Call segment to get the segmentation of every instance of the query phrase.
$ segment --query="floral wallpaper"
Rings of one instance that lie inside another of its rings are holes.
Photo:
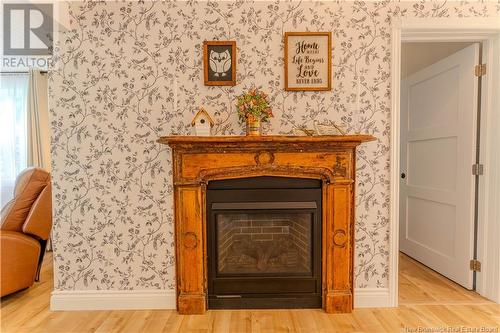
[[[70,18],[70,26],[60,33],[50,84],[54,202],[54,230],[55,290],[90,290],[175,289],[175,256],[173,244],[172,177],[170,153],[168,147],[156,143],[157,137],[172,134],[189,134],[191,118],[202,104],[214,117],[216,135],[234,135],[244,133],[236,114],[234,97],[255,86],[269,94],[275,117],[267,127],[265,132],[285,134],[302,125],[312,126],[314,121],[333,120],[343,125],[351,133],[368,133],[378,137],[378,142],[364,144],[360,149],[357,163],[355,280],[357,287],[388,287],[389,163],[390,108],[391,20],[400,16],[435,17],[500,16],[499,2],[286,1],[238,1],[229,2],[213,1],[116,2],[106,1],[69,2],[67,11],[61,14]],[[283,90],[283,34],[287,31],[332,31],[333,90],[329,92],[287,92]],[[203,85],[202,44],[204,40],[236,40],[238,49],[237,85],[233,87],[207,87]]]

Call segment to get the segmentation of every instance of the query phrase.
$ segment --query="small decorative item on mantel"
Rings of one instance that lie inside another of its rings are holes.
[[[258,91],[256,88],[246,93],[241,95],[237,99],[237,105],[239,118],[242,122],[246,122],[247,128],[247,136],[257,136],[261,135],[261,122],[267,122],[273,115],[271,108],[267,99],[267,95],[263,92]]]
[[[327,120],[322,123],[320,123],[316,121],[314,123],[314,127],[316,131],[317,135],[346,135],[346,131],[340,124],[339,126],[336,122],[329,120]]]
[[[308,128],[304,125],[301,125],[294,128],[293,127],[292,133],[297,136],[312,136],[317,135],[316,131],[314,129],[310,129]]]
[[[195,134],[198,136],[210,136],[211,134],[211,129],[214,125],[214,122],[206,110],[205,110],[202,106],[193,119],[191,123],[195,130]]]

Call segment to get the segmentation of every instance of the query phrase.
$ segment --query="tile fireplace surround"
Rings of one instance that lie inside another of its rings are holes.
[[[366,135],[348,135],[344,136],[316,136],[312,137],[274,136],[247,137],[241,136],[200,137],[192,136],[173,136],[161,137],[158,141],[171,147],[173,156],[173,169],[175,216],[177,299],[177,308],[180,314],[203,314],[207,308],[206,190],[208,182],[214,180],[266,176],[320,179],[322,184],[322,307],[327,313],[344,312],[351,312],[353,307],[354,200],[355,162],[356,147],[363,142],[375,140],[373,136]]]

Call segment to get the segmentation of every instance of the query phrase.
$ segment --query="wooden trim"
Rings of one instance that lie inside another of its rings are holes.
[[[322,195],[323,214],[322,219],[322,253],[323,309],[327,312],[351,312],[353,305],[354,208],[355,147],[363,141],[375,140],[372,136],[352,136],[294,137],[279,136],[259,137],[163,137],[157,141],[170,145],[173,152],[173,165],[177,284],[177,309],[182,314],[198,314],[206,312],[207,272],[206,226],[206,190],[208,182],[212,180],[264,176],[276,176],[321,179],[323,184]]]
[[[255,166],[234,167],[224,168],[217,168],[201,171],[196,181],[207,184],[208,181],[215,180],[232,179],[263,176],[289,177],[291,174],[295,177],[300,178],[321,179],[329,183],[335,183],[336,179],[335,174],[325,167],[297,167],[287,166],[257,165]],[[348,181],[349,185],[352,182]]]
[[[391,209],[390,220],[389,289],[391,306],[398,306],[399,209],[399,159],[400,139],[399,135],[400,99],[399,89],[400,83],[401,42],[431,41],[436,42],[463,41],[482,41],[491,48],[483,61],[492,65],[487,67],[487,73],[483,82],[482,111],[481,154],[481,160],[487,170],[499,170],[500,159],[494,156],[500,141],[498,130],[499,119],[495,112],[500,104],[500,98],[492,92],[499,90],[500,80],[494,74],[493,66],[500,67],[499,55],[500,51],[500,22],[497,18],[489,17],[469,18],[402,18],[393,22],[392,32],[391,99],[391,200],[390,205]],[[479,260],[486,258],[490,265],[484,267],[483,272],[478,274],[477,283],[477,292],[481,295],[500,303],[500,288],[495,287],[500,278],[500,271],[493,268],[494,263],[500,263],[500,252],[494,238],[500,234],[499,211],[495,212],[495,208],[491,208],[492,203],[500,202],[500,173],[487,172],[480,178],[480,199],[482,203],[479,210],[479,217],[478,242],[483,241],[487,244],[478,244],[478,256]]]
[[[175,309],[176,297],[175,290],[70,290],[65,291],[52,291],[50,299],[50,311],[57,311],[114,310],[134,310],[157,309]]]
[[[218,143],[230,143],[234,144],[245,143],[245,145],[240,148],[244,148],[253,143],[302,143],[306,144],[311,143],[320,143],[324,144],[333,143],[351,143],[355,146],[361,143],[376,140],[376,138],[370,135],[350,135],[298,136],[274,135],[252,136],[208,136],[204,137],[198,136],[173,136],[164,136],[159,138],[157,142],[170,145],[170,146],[180,144],[190,144],[202,147],[202,143],[209,143],[213,144]]]
[[[392,32],[392,53],[393,57],[391,65],[391,85],[392,89],[391,98],[391,130],[390,145],[391,149],[390,154],[390,214],[389,237],[389,274],[388,279],[390,298],[390,305],[395,307],[398,306],[398,269],[399,239],[399,210],[400,154],[400,112],[399,112],[401,76],[401,29],[397,27],[393,27]]]
[[[388,288],[355,288],[354,293],[354,308],[380,307],[391,307],[390,294]]]
[[[332,51],[331,32],[285,32],[284,39],[284,80],[285,78],[284,87],[285,85],[284,91],[330,91],[332,83]],[[311,88],[313,87],[299,88],[290,88],[288,85],[288,36],[328,36],[328,82],[327,87]]]
[[[490,37],[487,42],[483,44],[483,63],[488,63],[486,76],[482,78],[482,91],[487,93],[482,94],[482,105],[480,149],[481,153],[480,161],[487,169],[484,175],[480,177],[480,190],[479,199],[480,205],[478,219],[478,242],[482,243],[478,250],[478,259],[484,262],[482,271],[476,281],[476,291],[483,296],[500,303],[500,266],[500,248],[497,243],[500,238],[500,208],[498,204],[500,200],[500,152],[498,148],[500,144],[500,114],[495,110],[500,110],[500,97],[496,92],[500,91],[500,78],[498,74],[500,70],[500,27],[496,35]]]
[[[351,199],[352,204],[350,209],[351,209],[350,213],[351,215],[350,219],[354,222],[356,217],[355,208],[355,203],[354,205],[356,199],[355,195],[356,185],[355,187],[356,181],[356,157],[355,159],[356,154],[356,150],[354,147],[352,150],[352,156],[354,157],[352,160],[352,170],[354,170],[351,177],[354,185],[350,187],[351,193]],[[351,223],[351,228],[349,236],[351,243],[350,251],[351,251],[350,255],[351,261],[350,271],[351,283],[351,288],[355,289],[354,269],[355,261],[354,263],[355,247],[355,236],[354,238],[355,230],[355,222]],[[355,305],[355,298],[352,299],[353,302],[352,307],[356,306]]]
[[[204,75],[204,84],[207,86],[232,86],[236,85],[236,80],[237,50],[235,41],[204,41],[203,46],[203,53]],[[208,47],[213,45],[230,45],[232,54],[231,62],[231,66],[232,80],[224,81],[209,81],[208,74],[209,63],[208,62]]]

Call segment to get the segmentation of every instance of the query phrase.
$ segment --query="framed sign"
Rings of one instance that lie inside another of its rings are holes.
[[[204,41],[204,84],[208,86],[234,86],[236,83],[236,41]]]
[[[285,32],[285,90],[290,91],[322,91],[331,90],[331,32]]]

